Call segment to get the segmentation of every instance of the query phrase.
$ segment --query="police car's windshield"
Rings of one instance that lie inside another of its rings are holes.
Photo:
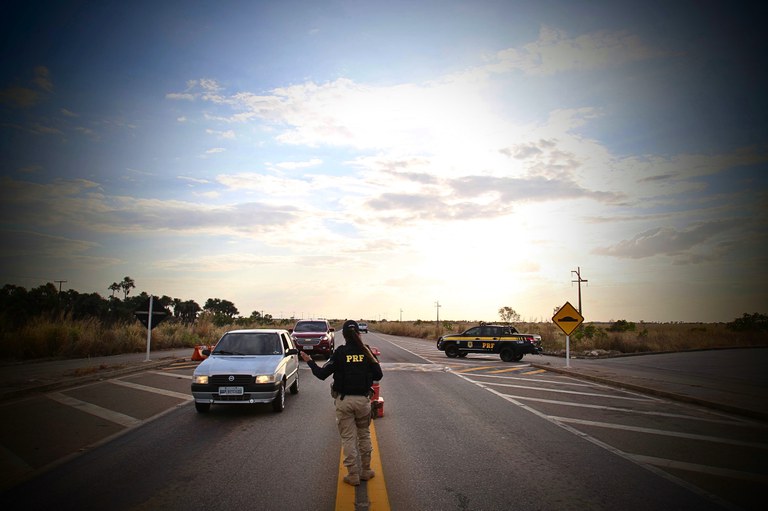
[[[305,322],[298,322],[293,331],[298,332],[324,332],[327,330],[326,323],[322,321],[309,321]]]
[[[227,333],[218,342],[212,353],[218,355],[277,355],[281,354],[281,345],[277,333]]]

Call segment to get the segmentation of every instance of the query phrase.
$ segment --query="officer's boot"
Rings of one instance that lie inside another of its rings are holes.
[[[370,456],[361,458],[362,468],[359,478],[364,481],[368,481],[375,476],[375,472],[370,467],[371,460]]]
[[[344,482],[353,486],[356,486],[360,485],[360,480],[361,478],[356,465],[354,465],[347,467],[348,471],[347,475],[342,478]]]

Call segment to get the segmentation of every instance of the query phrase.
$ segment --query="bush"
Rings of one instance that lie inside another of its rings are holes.
[[[749,314],[745,313],[740,319],[739,317],[725,326],[731,330],[739,332],[768,332],[768,317],[764,314],[757,314],[759,313]]]
[[[618,320],[608,327],[608,331],[613,332],[620,332],[635,331],[636,327],[635,323],[624,320]]]

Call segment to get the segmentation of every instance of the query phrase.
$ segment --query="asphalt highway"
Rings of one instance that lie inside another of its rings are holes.
[[[0,467],[4,476],[0,504],[3,508],[56,509],[187,509],[253,507],[265,509],[662,509],[760,509],[754,502],[768,481],[765,457],[766,349],[724,350],[590,360],[527,355],[521,363],[505,363],[493,356],[471,355],[463,359],[447,359],[431,342],[370,333],[365,340],[383,351],[385,416],[375,421],[380,477],[350,493],[339,487],[339,447],[327,383],[314,379],[302,363],[300,393],[287,398],[286,411],[275,415],[269,407],[214,407],[210,414],[198,415],[190,403],[191,349],[144,353],[90,359],[2,365]]]

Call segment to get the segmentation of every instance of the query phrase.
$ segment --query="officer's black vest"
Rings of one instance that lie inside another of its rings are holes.
[[[373,382],[372,372],[370,368],[370,362],[366,357],[360,347],[356,345],[346,344],[338,348],[334,354],[337,358],[338,368],[334,373],[334,380],[332,388],[342,395],[366,395],[370,392]]]

